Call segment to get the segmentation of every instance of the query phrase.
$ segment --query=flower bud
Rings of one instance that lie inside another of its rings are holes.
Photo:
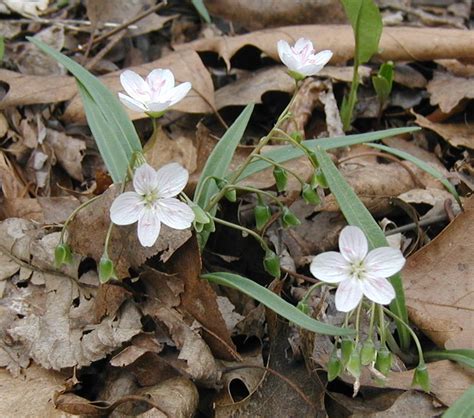
[[[302,142],[304,138],[301,132],[297,131],[293,131],[290,135],[291,138],[297,142],[300,143]]]
[[[58,268],[62,266],[62,264],[68,264],[72,263],[73,260],[71,248],[67,244],[61,243],[56,246],[54,253],[55,265]]]
[[[101,258],[99,264],[99,279],[101,283],[105,283],[109,281],[109,280],[113,278],[117,278],[115,272],[112,260],[108,258],[108,256],[104,254]]]
[[[264,267],[267,272],[274,277],[279,278],[281,275],[280,266],[280,262],[279,258],[273,251],[269,250],[267,250],[265,254],[264,261]]]
[[[343,369],[343,367],[342,363],[337,354],[337,350],[333,350],[333,351],[327,365],[327,371],[328,375],[327,377],[329,382],[333,381],[336,378],[340,375]]]
[[[375,364],[375,368],[379,371],[384,375],[387,376],[391,368],[392,364],[392,354],[385,345],[377,351],[377,355]]]
[[[194,221],[197,223],[202,224],[206,224],[210,222],[210,219],[208,215],[199,205],[195,204],[191,204],[190,206],[194,213],[195,217]]]
[[[376,351],[375,346],[372,340],[371,339],[367,339],[363,344],[361,350],[361,363],[364,367],[374,362],[376,358]]]
[[[227,188],[225,193],[224,194],[225,198],[229,201],[232,202],[236,202],[237,198],[236,191],[236,189],[232,188]]]
[[[321,169],[317,169],[313,174],[312,178],[310,183],[313,188],[317,188],[315,187],[320,186],[323,188],[327,188],[328,186],[327,181]]]
[[[273,174],[278,192],[281,192],[285,190],[287,184],[288,178],[288,176],[287,171],[280,167],[274,167],[273,172]]]
[[[306,149],[307,155],[310,160],[312,163],[314,167],[319,167],[319,165],[315,152],[307,148]]]
[[[309,315],[309,306],[306,302],[300,301],[299,301],[296,307],[302,312],[307,315],[308,313]]]
[[[211,233],[215,232],[216,228],[215,227],[215,223],[212,217],[209,217],[209,222],[203,225],[202,231],[203,230],[207,231]]]
[[[430,391],[430,381],[428,371],[425,363],[420,363],[415,370],[412,382],[412,386],[419,385],[425,392],[429,393]]]
[[[348,361],[346,367],[347,371],[355,378],[357,379],[360,377],[361,371],[361,365],[360,352],[356,347],[351,353]]]
[[[258,203],[255,207],[254,212],[257,230],[261,230],[267,223],[271,216],[271,211],[269,207],[262,202],[262,203]]]
[[[354,348],[354,342],[351,338],[347,337],[343,337],[342,341],[341,342],[341,358],[343,365],[347,364],[347,363]]]
[[[321,201],[317,193],[310,185],[310,184],[305,183],[303,186],[302,191],[302,196],[304,200],[307,204],[318,205]]]
[[[282,218],[283,224],[283,225],[286,229],[288,227],[300,225],[301,222],[299,220],[294,213],[290,211],[286,206],[283,210]]]

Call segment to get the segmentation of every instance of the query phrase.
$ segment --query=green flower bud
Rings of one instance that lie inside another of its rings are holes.
[[[385,345],[377,351],[377,355],[375,364],[375,368],[379,371],[384,375],[387,376],[391,368],[392,364],[392,354]]]
[[[306,203],[309,204],[316,205],[320,204],[321,201],[317,193],[310,185],[310,184],[305,183],[303,186],[302,191],[302,196]]]
[[[306,150],[308,157],[312,163],[314,167],[319,167],[319,164],[315,152],[307,148],[306,149]]]
[[[194,222],[201,224],[206,224],[210,222],[210,219],[208,215],[199,205],[195,204],[191,204],[190,206],[194,213],[195,217]]]
[[[274,167],[273,172],[273,174],[278,192],[281,192],[285,190],[287,184],[288,178],[288,176],[287,171],[280,167]]]
[[[236,202],[237,198],[236,189],[232,188],[228,188],[224,194],[225,198],[229,201],[232,202]]]
[[[371,339],[367,339],[362,346],[361,351],[361,363],[364,367],[370,364],[375,361],[376,357],[376,351],[375,346],[372,340]]]
[[[341,358],[343,365],[347,364],[350,358],[351,354],[354,349],[354,342],[351,338],[347,337],[344,337],[341,342]]]
[[[281,275],[280,266],[280,262],[279,258],[273,251],[269,250],[267,250],[265,254],[264,261],[264,267],[267,272],[274,277],[279,278]]]
[[[348,361],[346,366],[347,370],[353,377],[357,379],[360,377],[361,371],[361,364],[360,353],[359,349],[354,349],[351,353]]]
[[[271,216],[271,212],[270,208],[262,203],[258,203],[255,207],[254,212],[257,230],[261,230],[267,223]]]
[[[109,280],[113,278],[117,279],[115,272],[112,260],[108,258],[108,256],[104,254],[101,258],[99,264],[99,279],[101,283],[105,283],[109,281]]]
[[[297,142],[300,143],[302,142],[304,138],[300,131],[293,131],[290,135],[291,138]]]
[[[328,186],[327,181],[321,169],[317,169],[313,174],[312,178],[310,183],[313,188],[317,188],[315,187],[320,186],[323,188],[327,188]]]
[[[209,216],[209,222],[203,225],[202,231],[203,230],[207,231],[211,233],[215,232],[216,228],[215,227],[215,223],[211,216],[210,218]]]
[[[337,354],[337,350],[333,350],[333,351],[327,365],[327,371],[328,375],[327,377],[329,382],[333,381],[336,378],[341,374],[343,370],[343,366],[342,363]]]
[[[412,382],[412,386],[418,385],[420,387],[426,392],[429,393],[430,391],[430,381],[428,371],[425,363],[420,363],[415,370]]]
[[[297,305],[297,309],[298,309],[302,312],[307,315],[309,314],[309,306],[306,302],[300,301],[299,301]]]
[[[68,264],[72,263],[73,260],[71,248],[66,244],[62,243],[57,245],[54,252],[55,266],[58,268],[62,266],[62,264]]]
[[[282,218],[283,224],[283,225],[286,229],[288,227],[300,225],[301,223],[294,213],[290,211],[286,206],[283,210]]]

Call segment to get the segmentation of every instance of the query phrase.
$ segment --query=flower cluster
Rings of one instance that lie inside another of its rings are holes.
[[[310,266],[311,273],[318,279],[328,283],[338,283],[335,300],[336,307],[339,311],[348,312],[356,308],[364,295],[373,302],[384,305],[389,303],[395,298],[395,292],[393,287],[387,279],[401,270],[405,263],[405,259],[400,250],[389,247],[383,247],[368,251],[368,242],[362,230],[355,226],[347,226],[342,231],[339,238],[339,246],[340,252],[327,252],[317,255],[313,260]]]

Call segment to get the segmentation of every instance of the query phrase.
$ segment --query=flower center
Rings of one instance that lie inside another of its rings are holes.
[[[358,279],[360,280],[364,279],[366,273],[366,269],[364,264],[363,261],[359,261],[361,262],[356,262],[352,263],[350,268],[350,272],[353,277]]]
[[[153,191],[148,193],[143,196],[143,200],[145,204],[148,208],[151,208],[158,198],[158,196],[157,192]]]

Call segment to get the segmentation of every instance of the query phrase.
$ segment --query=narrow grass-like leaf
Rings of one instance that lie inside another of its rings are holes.
[[[355,41],[355,59],[360,65],[366,62],[377,52],[379,42],[383,27],[382,19],[378,7],[373,0],[341,0],[348,18],[353,29]]]
[[[207,9],[203,1],[204,0],[191,0],[193,5],[199,14],[207,24],[211,23],[211,19]]]
[[[406,127],[404,128],[397,128],[361,134],[354,135],[320,139],[308,140],[302,142],[307,148],[314,150],[317,145],[325,150],[354,145],[412,132],[420,130],[418,127]],[[302,150],[291,145],[280,147],[278,149],[262,153],[263,156],[278,163],[283,163],[293,159],[298,158],[304,155]],[[239,178],[240,180],[271,167],[271,164],[262,160],[255,160],[245,169]]]
[[[411,162],[441,182],[446,188],[453,196],[461,207],[462,204],[459,196],[455,188],[444,176],[444,175],[435,168],[429,164],[406,152],[390,147],[380,144],[366,144],[368,145],[394,155]]]
[[[455,349],[451,350],[446,350],[432,351],[424,352],[424,356],[425,360],[431,361],[442,360],[450,360],[458,362],[468,366],[474,369],[474,350],[470,349]]]
[[[117,147],[111,139],[114,135],[103,114],[100,110],[98,105],[90,95],[88,90],[78,81],[78,87],[83,103],[89,126],[97,144],[100,153],[109,171],[114,183],[119,183],[123,181],[128,168],[129,160],[125,152],[121,147]]]
[[[342,328],[327,324],[321,322],[313,319],[268,289],[260,285],[249,279],[236,274],[224,272],[217,272],[202,275],[201,278],[217,284],[236,289],[261,303],[270,309],[291,322],[305,329],[316,333],[328,335],[352,335],[354,330],[346,328]]]
[[[442,416],[442,418],[474,418],[474,385],[471,385],[463,394],[460,398],[456,400]]]
[[[133,152],[140,152],[142,148],[138,135],[133,125],[123,107],[115,95],[94,76],[79,64],[49,46],[43,42],[35,38],[29,37],[28,39],[40,49],[50,55],[63,65],[71,72],[87,91],[90,97],[97,105],[96,110],[102,113],[102,117],[97,120],[104,120],[108,126],[106,128],[110,135],[106,140],[112,145],[110,148],[113,153],[117,153],[117,158],[123,158],[124,154],[126,158],[126,164],[123,162],[119,165],[124,166],[130,162]],[[126,172],[125,171],[119,176],[122,180]],[[98,148],[105,149],[109,147],[103,145]]]
[[[360,227],[367,237],[370,248],[389,246],[384,234],[370,213],[344,178],[335,165],[327,153],[319,147],[316,147],[315,152],[317,158],[328,185],[348,223]],[[390,280],[396,292],[396,297],[390,305],[390,310],[408,324],[408,316],[405,301],[404,291],[400,274],[395,274]],[[410,338],[409,333],[403,325],[398,322],[397,327],[401,343],[402,349],[407,350],[409,346]]]

